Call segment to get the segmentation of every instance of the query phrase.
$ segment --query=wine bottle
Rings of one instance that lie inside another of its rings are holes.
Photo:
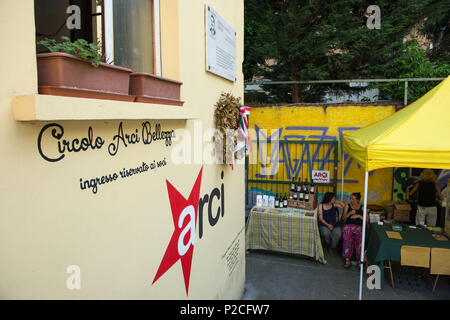
[[[302,189],[302,185],[300,177],[298,180],[297,189],[296,190],[298,194]]]
[[[303,186],[304,192],[305,194],[309,189],[308,183],[306,178],[305,177],[305,181]]]
[[[286,192],[283,200],[284,208],[287,208],[287,195]]]
[[[293,200],[298,200],[298,193],[296,189],[293,193]]]
[[[313,194],[315,193],[315,188],[314,183],[315,182],[311,181],[310,188],[310,193]]]
[[[295,191],[296,187],[295,179],[293,176],[291,184],[290,191],[293,191],[291,192]]]
[[[300,201],[304,201],[304,191],[302,187],[299,194],[299,199]]]
[[[275,208],[279,208],[280,205],[279,196],[277,192],[275,199]]]
[[[309,202],[309,192],[307,188],[306,191],[304,195],[304,201],[305,203]]]

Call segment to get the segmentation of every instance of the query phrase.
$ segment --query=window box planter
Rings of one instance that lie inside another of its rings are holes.
[[[134,97],[128,94],[129,90],[130,75],[133,71],[127,68],[101,63],[98,67],[94,67],[89,61],[84,60],[72,55],[60,52],[46,53],[37,55],[38,78],[38,90],[40,94],[47,94],[65,96],[126,101],[134,101]]]
[[[130,81],[129,94],[135,97],[136,102],[152,103],[165,104],[177,106],[182,106],[184,102],[180,100],[180,90],[182,83],[178,81],[173,80],[153,75],[153,74],[138,72],[130,74]]]

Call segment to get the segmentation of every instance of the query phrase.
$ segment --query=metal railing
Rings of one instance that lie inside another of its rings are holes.
[[[430,78],[403,78],[381,79],[355,79],[333,80],[317,80],[295,81],[280,81],[260,80],[250,81],[244,82],[244,85],[270,85],[293,84],[325,84],[348,83],[370,83],[393,82],[404,82],[404,105],[407,106],[408,96],[408,82],[435,81],[439,81],[444,80],[447,78],[435,77]],[[254,91],[252,90],[246,89],[245,91]]]

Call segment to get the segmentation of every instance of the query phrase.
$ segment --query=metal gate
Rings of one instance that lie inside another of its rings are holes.
[[[253,140],[253,150],[246,159],[246,216],[248,216],[249,211],[256,203],[256,197],[258,194],[267,195],[276,195],[277,193],[288,194],[292,179],[311,182],[311,175],[313,170],[322,170],[329,171],[330,183],[320,183],[316,184],[319,200],[325,192],[332,191],[336,193],[337,185],[338,147],[338,141],[271,140]]]

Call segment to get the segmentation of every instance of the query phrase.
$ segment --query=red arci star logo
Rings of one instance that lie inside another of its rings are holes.
[[[179,260],[181,261],[186,291],[186,295],[188,295],[190,275],[197,221],[198,205],[202,173],[203,167],[202,167],[195,182],[188,199],[186,200],[167,179],[166,182],[175,230],[174,231],[160,265],[153,281],[152,285],[169,269]]]

